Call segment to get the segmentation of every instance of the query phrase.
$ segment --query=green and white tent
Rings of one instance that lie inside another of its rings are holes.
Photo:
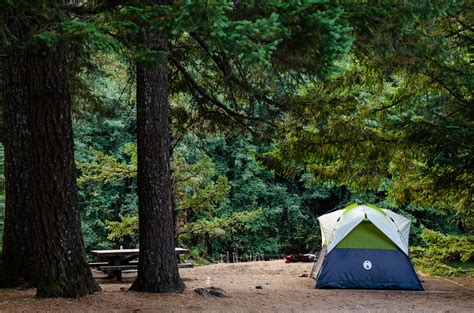
[[[387,209],[382,209],[370,204],[363,205],[353,204],[341,210],[323,215],[318,218],[321,227],[322,247],[320,256],[313,269],[317,288],[359,288],[382,289],[400,289],[419,290],[423,289],[410,260],[408,247],[411,222],[406,218]]]

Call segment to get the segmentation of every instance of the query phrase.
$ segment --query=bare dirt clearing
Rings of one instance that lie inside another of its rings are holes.
[[[99,272],[94,272],[103,289],[102,293],[87,296],[80,299],[34,299],[35,289],[26,290],[0,289],[0,311],[113,311],[117,312],[158,311],[174,312],[191,311],[238,312],[257,311],[279,312],[328,311],[372,311],[401,312],[414,311],[437,312],[474,312],[474,279],[464,278],[448,278],[421,276],[426,292],[359,290],[328,290],[314,289],[314,280],[307,277],[298,277],[305,272],[310,272],[313,263],[297,263],[285,264],[283,260],[276,261],[242,263],[234,264],[219,264],[179,270],[187,288],[183,294],[144,294],[127,291],[137,274],[126,273],[122,282],[111,281]],[[231,298],[220,298],[212,296],[205,298],[195,293],[194,288],[211,286],[223,288]],[[255,289],[258,284],[263,289]]]

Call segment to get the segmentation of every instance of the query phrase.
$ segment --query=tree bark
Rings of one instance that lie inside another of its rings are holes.
[[[130,290],[146,292],[182,292],[185,286],[179,276],[175,251],[174,228],[169,160],[170,156],[170,129],[168,111],[168,75],[167,60],[164,56],[155,63],[137,62],[137,123],[138,129],[137,140],[138,160],[137,179],[139,210],[139,239],[140,249],[138,271],[138,275]],[[168,54],[168,36],[156,30],[152,31],[145,29],[142,35],[142,42],[147,48]],[[166,4],[168,1],[147,0],[145,4]]]
[[[3,119],[5,182],[5,211],[3,241],[2,260],[0,268],[0,287],[34,286],[34,269],[32,219],[31,160],[30,145],[30,133],[27,112],[28,89],[24,81],[27,71],[24,54],[16,42],[8,47],[0,46],[1,62]],[[13,21],[12,26],[20,38],[24,35],[17,22]]]
[[[80,216],[77,194],[76,173],[74,157],[71,109],[66,55],[62,46],[56,44],[52,46],[36,47],[27,58],[28,75],[25,79],[29,89],[28,104],[31,121],[32,144],[31,155],[33,160],[31,185],[33,194],[34,242],[36,262],[37,284],[37,297],[68,297],[75,298],[101,290],[93,278],[85,258],[85,249],[81,231]]]
[[[4,60],[1,67],[4,81],[3,98],[5,114],[6,207],[5,236],[3,255],[3,281],[10,285],[17,284],[19,280],[36,282],[38,297],[77,297],[100,290],[93,278],[85,258],[85,252],[80,225],[73,144],[72,124],[67,62],[64,48],[58,44],[49,45],[29,42],[32,29],[38,26],[39,20],[22,18],[21,7],[7,5],[0,3],[1,20],[12,35],[8,44],[4,41],[0,45]]]

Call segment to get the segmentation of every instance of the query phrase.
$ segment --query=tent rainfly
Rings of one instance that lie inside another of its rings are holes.
[[[323,215],[318,218],[320,224],[322,240],[322,249],[320,255],[313,268],[313,274],[316,279],[316,288],[354,288],[424,290],[410,260],[408,246],[411,221],[406,218],[387,209],[382,209],[376,206],[368,204],[364,205],[352,204],[343,209]]]

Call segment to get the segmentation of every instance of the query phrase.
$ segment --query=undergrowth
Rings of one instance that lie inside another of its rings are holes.
[[[411,248],[412,259],[417,269],[428,274],[442,276],[458,276],[474,277],[474,267],[470,266],[458,266],[464,264],[468,265],[474,261],[474,246],[472,237],[465,235],[447,235],[431,230],[424,228],[421,235],[423,245]]]

